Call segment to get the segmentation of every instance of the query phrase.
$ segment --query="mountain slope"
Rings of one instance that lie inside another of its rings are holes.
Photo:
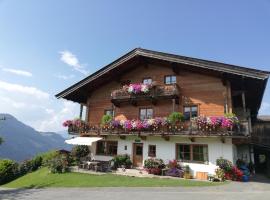
[[[26,125],[19,121],[11,115],[7,114],[0,114],[0,119],[3,118],[6,120],[0,121],[0,137],[3,137],[4,143],[0,147],[0,158],[7,158],[19,161],[26,159],[28,159],[32,157],[38,153],[44,152],[53,149],[70,149],[70,146],[64,143],[64,138],[59,135],[52,132],[39,132],[29,126]]]

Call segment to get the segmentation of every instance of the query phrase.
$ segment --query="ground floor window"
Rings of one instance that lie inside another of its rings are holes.
[[[117,148],[118,144],[117,141],[97,141],[96,148],[96,155],[105,155],[112,156],[117,155]]]
[[[181,161],[192,162],[202,162],[200,163],[208,162],[208,147],[207,145],[195,144],[176,144],[176,159]]]
[[[148,150],[148,156],[151,157],[156,157],[156,145],[149,145]]]

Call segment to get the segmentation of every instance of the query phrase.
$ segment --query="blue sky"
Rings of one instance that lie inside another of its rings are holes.
[[[270,71],[270,0],[251,1],[247,0],[229,0],[225,1],[207,0],[203,1],[191,0],[166,1],[156,0],[149,1],[141,0],[134,1],[128,0],[107,1],[75,0],[58,1],[52,0],[41,1],[31,0],[20,1],[8,0],[0,0],[0,112],[10,113],[19,119],[39,130],[48,131],[58,131],[62,130],[61,124],[64,119],[71,118],[78,115],[79,107],[69,102],[56,100],[53,95],[76,82],[122,55],[136,47],[141,47],[150,49],[244,66],[249,66],[259,69]],[[270,88],[268,84],[260,113],[263,114],[270,114]]]

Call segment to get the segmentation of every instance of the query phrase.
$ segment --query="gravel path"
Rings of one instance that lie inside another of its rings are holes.
[[[251,199],[266,200],[270,200],[270,183],[266,180],[261,182],[248,182],[250,183],[232,182],[221,186],[201,187],[189,187],[185,188],[181,187],[167,188],[168,187],[160,188],[57,188],[35,189],[15,189],[10,190],[4,189],[0,189],[0,200],[11,200],[15,199],[26,200],[51,200],[55,199],[60,200],[103,200],[107,199],[112,200],[146,200],[150,199],[159,200],[179,200],[183,199],[200,200],[219,200],[223,199],[236,200],[244,199],[247,200]]]

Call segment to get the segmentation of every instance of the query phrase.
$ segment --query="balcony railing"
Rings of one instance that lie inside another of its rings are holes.
[[[180,92],[179,86],[177,84],[173,84],[171,85],[158,85],[152,86],[149,90],[149,92],[145,93],[133,94],[129,93],[126,89],[122,88],[123,89],[114,90],[111,94],[111,99],[112,103],[116,104],[116,105],[122,102],[145,100],[149,99],[154,101],[160,99],[168,99],[179,98]]]
[[[184,136],[191,136],[189,137],[196,136],[201,137],[212,136],[220,136],[243,137],[249,137],[248,127],[246,122],[241,122],[234,126],[230,129],[220,128],[222,127],[216,128],[206,127],[204,126],[200,127],[195,123],[191,121],[184,122],[178,123],[174,125],[158,126],[147,129],[137,130],[133,130],[125,129],[121,127],[116,128],[108,125],[106,126],[84,124],[80,127],[71,125],[68,129],[69,134],[86,135],[100,135],[98,136],[107,135],[135,135],[152,136],[156,135],[165,136],[175,135]]]

